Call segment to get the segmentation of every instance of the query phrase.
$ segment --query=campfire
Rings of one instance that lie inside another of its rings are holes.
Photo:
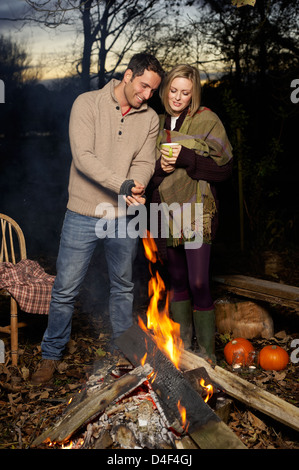
[[[158,252],[154,240],[151,236],[150,232],[147,232],[147,237],[143,238],[143,243],[145,255],[149,261],[149,268],[151,275],[148,288],[148,293],[150,300],[149,306],[147,312],[147,324],[146,327],[142,319],[138,316],[138,325],[146,332],[150,331],[153,339],[159,349],[167,356],[177,369],[179,368],[180,359],[184,345],[180,335],[180,325],[171,319],[169,313],[169,292],[165,292],[165,285],[158,271],[154,273],[152,268],[152,264],[156,263],[158,259]],[[205,393],[205,397],[204,401],[206,402],[213,396],[213,384],[209,384],[205,385],[205,380],[201,377],[200,385]],[[181,416],[181,421],[183,429],[188,429],[188,424],[186,418],[186,411],[185,407],[181,405],[181,400],[178,400],[177,407]],[[141,364],[146,362],[147,352],[142,359]],[[165,304],[163,308],[160,307],[160,302],[164,300]]]
[[[220,426],[223,433],[221,420],[209,405],[214,394],[220,396],[217,384],[213,384],[204,368],[188,371],[183,374],[180,370],[180,361],[184,348],[180,335],[180,326],[169,317],[169,293],[165,291],[165,285],[158,271],[153,271],[153,265],[157,260],[157,250],[153,239],[149,235],[144,240],[145,253],[148,259],[151,276],[149,283],[149,296],[150,300],[146,316],[146,325],[139,315],[138,324],[133,326],[117,339],[117,345],[123,352],[126,358],[124,362],[111,367],[111,363],[95,372],[90,378],[77,403],[71,403],[57,426],[42,435],[35,441],[33,447],[45,443],[63,448],[147,448],[151,449],[164,448],[180,448],[182,442],[188,437],[188,448],[197,447],[195,442],[204,448],[206,439],[198,430],[205,429],[203,435]],[[228,432],[230,437],[231,431],[227,428],[224,433]]]
[[[171,320],[169,316],[169,294],[167,291],[166,296],[165,305],[163,309],[159,309],[159,304],[161,300],[163,300],[165,293],[165,285],[158,271],[153,275],[152,264],[157,261],[157,249],[154,241],[148,232],[147,237],[143,239],[144,250],[146,256],[150,261],[149,267],[151,275],[152,276],[149,282],[149,287],[148,291],[150,300],[149,306],[147,312],[147,324],[145,328],[144,323],[140,317],[138,317],[138,325],[145,331],[150,330],[159,349],[163,351],[176,367],[179,368],[179,361],[182,349],[183,349],[183,342],[180,337],[180,325]]]

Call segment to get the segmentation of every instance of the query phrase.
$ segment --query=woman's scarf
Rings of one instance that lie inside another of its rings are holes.
[[[197,180],[190,178],[184,168],[176,168],[174,172],[166,176],[159,187],[159,192],[165,216],[165,221],[169,221],[169,235],[168,244],[175,246],[186,241],[200,241],[206,243],[211,243],[211,223],[216,211],[216,204],[209,183],[203,180]],[[181,126],[179,131],[164,130],[165,116],[160,116],[160,130],[157,142],[157,156],[161,156],[159,150],[162,143],[171,142],[176,142],[185,147],[194,150],[196,154],[212,158],[220,166],[225,165],[232,157],[232,149],[223,125],[218,116],[207,108],[201,107],[197,113],[192,117],[188,113]],[[171,204],[174,210],[171,212]],[[201,202],[202,206],[196,204]],[[188,216],[183,217],[186,212]],[[191,215],[191,226],[190,223],[190,213]]]

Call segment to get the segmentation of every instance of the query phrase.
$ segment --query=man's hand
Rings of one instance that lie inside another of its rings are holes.
[[[131,190],[132,195],[130,196],[125,197],[126,203],[128,206],[133,205],[145,204],[146,199],[144,198],[146,197],[141,197],[144,195],[145,189],[144,185],[134,180],[134,185]]]
[[[132,192],[132,196],[140,196],[144,194],[145,188],[142,184],[134,180],[134,185],[131,191]]]
[[[125,198],[127,206],[133,205],[137,206],[141,204],[143,204],[144,205],[146,201],[146,198],[141,196],[137,196],[131,197],[133,196],[127,196],[129,197]]]

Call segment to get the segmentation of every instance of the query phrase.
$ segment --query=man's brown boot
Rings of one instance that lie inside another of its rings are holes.
[[[31,384],[34,385],[42,385],[48,383],[52,378],[54,373],[57,368],[58,362],[57,360],[43,359],[40,363],[37,369],[33,374],[31,378]]]

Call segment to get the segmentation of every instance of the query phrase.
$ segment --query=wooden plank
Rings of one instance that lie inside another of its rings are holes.
[[[253,291],[275,296],[285,299],[291,300],[299,302],[299,288],[293,286],[256,278],[242,275],[225,275],[221,276],[214,276],[213,279],[215,281],[229,286],[233,286],[246,289]]]
[[[210,378],[222,388],[224,389],[226,393],[232,397],[237,399],[252,408],[256,409],[282,423],[298,431],[299,431],[299,409],[291,404],[272,394],[245,380],[237,375],[217,366],[213,367],[206,361],[202,358],[188,351],[183,351],[180,362],[180,366],[181,370],[188,370],[200,367],[205,367]]]
[[[186,419],[188,424],[185,427],[192,438],[202,449],[246,449],[246,447],[230,428],[226,426],[184,377],[181,371],[177,369],[159,349],[149,334],[148,334],[135,324],[116,340],[116,343],[133,365],[137,366],[146,353],[146,360],[154,370],[154,378],[150,382],[152,387],[156,393],[163,408],[164,413],[168,418],[168,410],[172,411],[180,423],[181,417],[178,408],[178,401],[186,411]]]
[[[36,447],[47,441],[61,443],[69,440],[73,433],[81,427],[99,414],[111,403],[116,399],[119,399],[142,384],[153,370],[148,363],[144,367],[140,366],[129,373],[121,377],[114,382],[86,397],[84,400],[74,407],[70,407],[58,422],[52,427],[43,433],[32,443],[31,447]]]
[[[271,296],[267,294],[256,292],[242,288],[237,287],[233,286],[223,285],[220,287],[225,290],[240,296],[266,302],[275,305],[279,305],[291,309],[297,313],[299,312],[299,304],[295,301],[280,298],[280,297]]]
[[[297,287],[261,279],[240,275],[224,275],[222,276],[213,276],[213,281],[219,284],[228,291],[247,297],[265,301],[275,304],[287,306],[299,312],[299,289]]]

